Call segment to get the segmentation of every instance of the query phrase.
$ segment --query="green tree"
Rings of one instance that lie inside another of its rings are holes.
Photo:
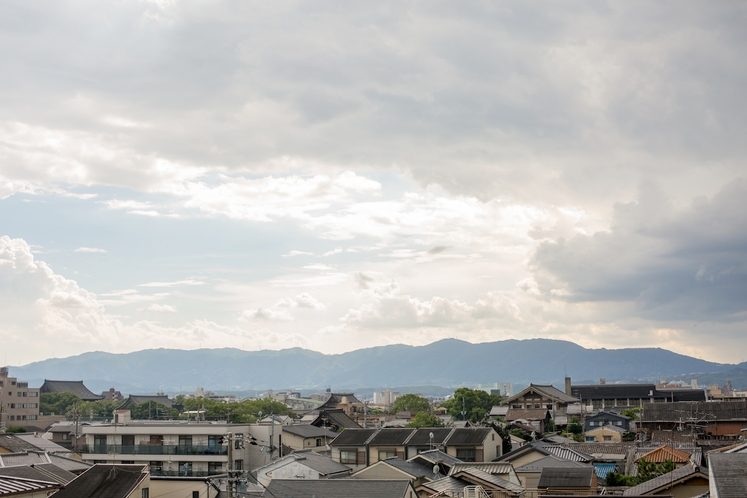
[[[26,432],[27,428],[23,426],[9,425],[5,428],[5,433],[12,434],[17,433],[21,433]]]
[[[270,414],[295,416],[295,414],[284,404],[268,398],[246,400],[239,402],[224,402],[202,397],[182,398],[177,397],[176,401],[183,405],[185,411],[190,411],[205,410],[205,419],[221,419],[228,420],[233,423],[253,423],[257,421],[260,412],[265,416]]]
[[[178,412],[175,408],[170,408],[160,403],[154,402],[144,402],[142,403],[129,405],[132,420],[164,420],[176,418],[178,416]]]
[[[509,433],[513,435],[526,441],[532,441],[533,439],[531,433],[523,429],[519,428],[513,428],[509,430]]]
[[[512,434],[510,432],[507,428],[497,424],[491,423],[493,428],[500,436],[502,440],[502,453],[505,454],[509,452],[513,449],[510,435]]]
[[[567,426],[567,432],[576,435],[580,435],[583,431],[583,427],[580,423],[578,417],[572,416]]]
[[[635,420],[639,418],[639,413],[641,412],[641,408],[637,407],[633,407],[635,408],[631,408],[621,411],[621,415],[625,416],[631,419],[631,420]]]
[[[53,413],[57,415],[63,415],[68,414],[73,406],[82,402],[75,394],[68,392],[63,392],[61,393],[42,393],[40,396],[40,413],[46,415],[50,415]]]
[[[645,482],[659,476],[670,472],[675,469],[675,465],[671,459],[667,459],[662,463],[648,462],[644,457],[638,462],[637,471],[637,484]]]
[[[634,486],[638,483],[635,477],[622,474],[616,471],[611,471],[606,474],[605,481],[607,486]]]
[[[441,407],[446,409],[447,413],[458,420],[468,420],[474,423],[480,422],[485,419],[493,406],[499,404],[502,400],[502,396],[491,394],[481,390],[475,390],[467,388],[458,388],[454,393],[453,397],[440,405]]]
[[[444,425],[440,418],[434,415],[429,414],[426,412],[419,412],[405,426],[407,428],[418,428],[439,427],[443,427]]]
[[[396,398],[390,409],[390,413],[395,414],[401,412],[413,412],[417,413],[424,412],[431,412],[431,406],[427,399],[414,394],[406,394]]]
[[[111,418],[115,409],[123,402],[121,401],[108,401],[100,400],[102,401],[86,402],[81,402],[76,405],[78,409],[78,415],[82,420],[90,417],[97,418]]]

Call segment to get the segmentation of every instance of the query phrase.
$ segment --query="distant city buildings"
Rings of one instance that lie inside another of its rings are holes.
[[[8,367],[0,367],[0,428],[4,429],[10,426],[20,426],[25,427],[30,424],[33,425],[39,417],[39,401],[40,392],[39,388],[28,388],[28,382],[20,381],[14,377],[10,377]]]

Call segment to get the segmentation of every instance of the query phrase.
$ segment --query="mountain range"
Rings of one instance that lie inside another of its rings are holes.
[[[125,393],[190,392],[199,387],[217,391],[240,391],[273,389],[318,390],[330,387],[338,391],[377,386],[473,386],[478,383],[513,382],[520,385],[530,383],[561,383],[565,375],[572,377],[574,384],[597,382],[602,378],[635,382],[663,378],[697,378],[698,374],[724,375],[730,372],[744,373],[747,363],[735,365],[710,362],[658,348],[604,349],[588,349],[571,342],[546,339],[512,340],[475,344],[455,339],[447,339],[423,346],[393,345],[363,349],[341,354],[329,355],[299,348],[276,351],[248,351],[227,348],[190,350],[154,349],[122,354],[92,352],[66,358],[48,359],[12,369],[10,375],[28,381],[30,386],[40,386],[45,379],[64,380],[83,380],[90,389],[98,393],[112,387]]]

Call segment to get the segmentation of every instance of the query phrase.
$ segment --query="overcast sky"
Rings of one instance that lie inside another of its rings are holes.
[[[96,350],[122,352],[151,348],[235,347],[250,350],[300,347],[330,353],[395,343],[419,345],[450,337],[476,342],[542,337],[569,340],[590,348],[659,347],[714,361],[742,362],[747,354],[747,8],[745,2],[376,2],[133,1],[6,0],[0,6],[0,349],[9,365]]]

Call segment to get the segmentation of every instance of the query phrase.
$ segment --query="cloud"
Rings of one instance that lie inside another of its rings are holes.
[[[154,304],[140,310],[145,311],[160,313],[176,313],[177,309],[173,306],[164,304]]]
[[[205,282],[194,279],[187,279],[183,280],[169,282],[151,282],[137,285],[140,287],[167,287],[190,286],[195,286],[204,285]]]
[[[74,252],[91,253],[106,253],[108,252],[104,249],[98,248],[92,247],[94,248],[86,247],[79,247],[74,250]]]
[[[572,302],[612,302],[634,304],[637,316],[658,320],[745,320],[744,296],[747,292],[747,235],[736,227],[747,226],[747,180],[734,180],[711,198],[697,198],[689,206],[680,208],[670,203],[656,185],[643,185],[638,201],[616,205],[611,229],[589,235],[576,235],[571,238],[545,242],[538,248],[532,260],[538,288],[544,295]]]
[[[248,320],[271,321],[278,321],[282,322],[295,320],[288,310],[291,309],[301,309],[324,310],[325,305],[306,292],[304,292],[292,298],[286,298],[280,299],[274,306],[267,308],[250,309],[243,311],[241,315],[243,319]]]

